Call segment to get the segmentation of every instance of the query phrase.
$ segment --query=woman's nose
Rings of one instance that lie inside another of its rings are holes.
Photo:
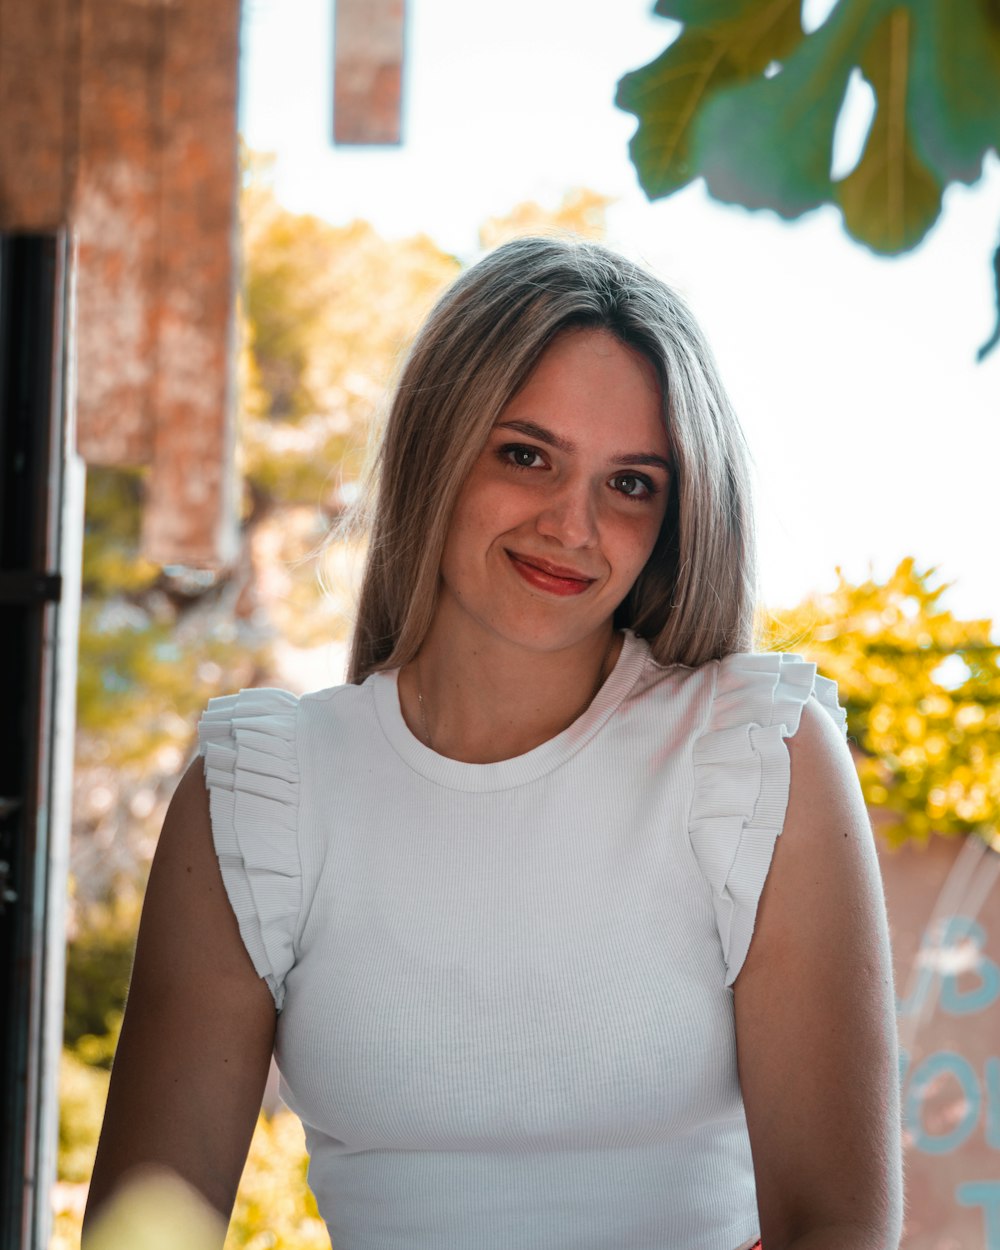
[[[552,494],[537,519],[536,527],[540,535],[554,539],[566,548],[586,548],[596,545],[597,535],[596,504],[589,484],[580,482],[566,484]]]

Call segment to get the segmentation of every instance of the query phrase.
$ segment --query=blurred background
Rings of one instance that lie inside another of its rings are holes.
[[[1000,649],[995,467],[1000,457],[997,240],[1000,227],[1000,16],[988,0],[804,0],[551,0],[510,0],[500,8],[453,0],[154,0],[0,0],[0,619],[7,645],[0,683],[16,716],[0,773],[0,925],[4,965],[2,1245],[75,1248],[127,984],[144,882],[167,801],[194,748],[194,724],[209,697],[258,684],[305,690],[341,682],[360,550],[324,543],[331,526],[358,494],[367,446],[407,343],[440,289],[485,250],[516,234],[563,230],[609,242],[677,286],[705,326],[754,455],[762,543],[760,645],[802,652],[839,682],[855,758],[878,838],[896,957],[908,1182],[907,1250],[1000,1250]],[[226,1246],[312,1249],[329,1243],[307,1190],[301,1128],[268,1090]]]

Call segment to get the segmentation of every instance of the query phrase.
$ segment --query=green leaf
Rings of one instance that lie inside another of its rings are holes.
[[[951,182],[975,183],[987,152],[1000,149],[1000,0],[838,0],[822,25],[805,37],[797,0],[656,0],[653,12],[680,24],[680,33],[658,59],[620,79],[615,103],[640,119],[629,149],[640,183],[650,199],[671,195],[701,174],[715,199],[752,208],[770,208],[791,219],[828,202],[840,207],[848,234],[879,254],[893,255],[918,245],[940,215],[944,188]],[[861,160],[851,174],[834,185],[830,175],[835,132],[851,74],[858,67],[876,95],[876,112]],[[995,258],[998,325],[977,355],[980,360],[1000,344],[1000,248]]]
[[[989,339],[981,345],[977,352],[977,361],[980,362],[994,351],[1000,343],[1000,245],[993,254],[993,280],[996,309],[996,319],[993,330]]]
[[[696,6],[678,0],[658,7],[670,15],[698,11],[702,25],[689,24],[661,56],[646,66],[623,76],[618,85],[616,105],[638,116],[639,126],[629,146],[642,188],[651,199],[663,197],[683,187],[699,172],[692,159],[693,124],[705,102],[722,88],[751,79],[770,64],[787,56],[802,38],[799,0],[754,0],[716,0]]]
[[[715,198],[794,217],[825,202],[846,204],[848,230],[876,250],[892,252],[914,246],[940,212],[940,188],[955,180],[973,182],[980,174],[985,153],[1000,146],[1000,0],[839,0],[824,23],[807,37],[802,35],[799,4],[790,0],[658,0],[654,11],[683,25],[679,36],[656,61],[621,78],[616,103],[640,118],[630,151],[642,185],[651,198],[668,195],[702,173]],[[875,88],[879,112],[862,167],[836,188],[828,176],[835,129],[850,74],[858,66]]]
[[[778,74],[733,86],[706,103],[694,126],[694,150],[698,169],[704,174],[709,191],[719,200],[752,208],[770,208],[791,219],[832,199],[834,190],[830,177],[834,131],[852,69],[883,5],[872,0],[842,0],[825,24],[800,43]]]
[[[908,102],[908,114],[912,129],[914,149],[925,165],[932,169],[944,185],[950,181],[975,182],[981,174],[983,157],[988,150],[1000,148],[1000,5],[994,0],[970,0],[957,15],[954,0],[924,0],[914,28],[912,84]]]
[[[761,0],[657,0],[653,10],[656,15],[684,23],[695,24],[703,26],[740,21],[759,15],[762,7],[774,7],[769,5],[762,6]]]
[[[907,103],[911,88],[913,14],[901,3],[883,18],[860,56],[861,69],[877,95],[877,108],[861,160],[855,170],[836,186],[848,233],[880,254],[894,254],[913,248],[926,234],[941,212],[942,184],[913,151],[907,127]]]

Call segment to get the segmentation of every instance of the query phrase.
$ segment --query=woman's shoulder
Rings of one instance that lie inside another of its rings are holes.
[[[689,818],[690,843],[711,890],[727,968],[726,984],[732,985],[745,959],[754,928],[756,912],[776,842],[783,829],[791,785],[791,745],[804,725],[804,750],[810,759],[817,755],[816,739],[826,741],[820,752],[845,755],[846,714],[838,701],[835,683],[818,674],[815,664],[796,654],[780,652],[736,653],[712,662],[711,700],[692,748],[694,792]]]
[[[258,686],[245,688],[209,699],[199,721],[199,732],[206,726],[210,735],[214,726],[224,726],[248,720],[276,721],[284,725],[296,720],[311,707],[327,708],[333,705],[346,708],[364,701],[369,697],[368,684],[355,685],[344,682],[333,685],[297,691],[282,687]]]
[[[245,946],[257,973],[266,981],[278,1009],[282,1007],[285,976],[293,964],[303,896],[303,866],[300,821],[302,781],[302,743],[310,735],[301,715],[311,707],[328,707],[328,701],[353,688],[337,686],[302,694],[276,687],[251,687],[210,699],[196,727],[208,798],[212,839],[226,891]]]
[[[682,715],[692,740],[722,730],[738,731],[753,726],[780,726],[780,736],[787,737],[798,731],[804,707],[814,701],[846,735],[846,711],[841,707],[835,682],[820,674],[814,662],[790,651],[736,651],[699,665],[661,664],[644,641],[644,663],[630,695],[635,699],[658,702],[673,715]]]
[[[694,666],[658,663],[646,646],[646,660],[634,694],[674,703],[680,700],[690,702],[694,710],[690,723],[696,735],[741,726],[782,726],[782,737],[796,733],[804,707],[813,699],[845,734],[847,716],[839,702],[836,683],[819,673],[816,664],[793,652],[737,652]]]
[[[817,665],[794,652],[748,652],[730,654],[714,662],[713,713],[721,727],[729,723],[748,723],[762,726],[782,725],[784,737],[792,735],[797,731],[804,707],[813,699],[846,734],[846,714],[839,702],[836,683],[818,672]]]

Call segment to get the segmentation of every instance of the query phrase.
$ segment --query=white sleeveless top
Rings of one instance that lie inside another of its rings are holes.
[[[199,727],[216,846],[226,887],[253,963],[272,991],[279,1014],[275,1049],[285,1101],[304,1121],[310,1157],[309,1180],[336,1250],[730,1250],[756,1240],[758,1225],[752,1162],[737,1072],[731,987],[750,944],[758,899],[784,819],[789,783],[788,738],[811,694],[844,727],[834,685],[794,654],[740,654],[695,669],[657,666],[644,642],[627,632],[617,665],[586,712],[564,732],[519,758],[477,766],[439,756],[412,735],[401,716],[394,671],[299,698],[279,690],[249,690],[211,701]]]

